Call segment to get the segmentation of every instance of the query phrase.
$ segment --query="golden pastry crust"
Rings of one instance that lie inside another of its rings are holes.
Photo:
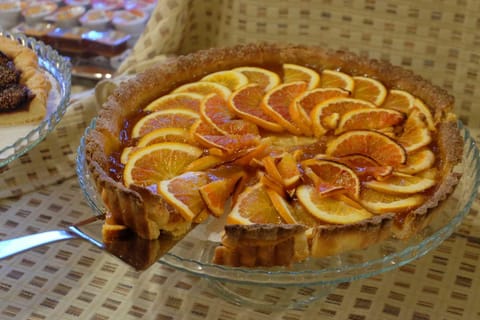
[[[24,85],[34,94],[34,98],[29,102],[28,109],[10,112],[0,113],[0,125],[14,125],[37,122],[43,120],[47,112],[47,102],[49,93],[51,88],[51,84],[44,70],[39,67],[37,55],[30,49],[25,47],[13,40],[0,35],[0,51],[13,61],[16,69],[20,71],[20,84]]]
[[[127,188],[112,172],[110,155],[121,152],[122,144],[119,138],[124,127],[124,120],[132,118],[139,110],[155,99],[188,82],[196,81],[207,74],[242,66],[266,66],[287,63],[307,66],[315,70],[331,69],[340,70],[351,75],[367,75],[382,82],[388,89],[404,90],[421,99],[430,109],[437,128],[436,142],[441,163],[442,178],[430,199],[420,207],[399,218],[391,214],[383,214],[357,224],[324,226],[306,230],[305,226],[278,225],[258,226],[226,226],[222,244],[216,251],[214,261],[221,264],[252,266],[286,265],[303,260],[308,256],[318,257],[366,247],[391,235],[401,238],[406,238],[428,223],[430,209],[436,207],[453,189],[459,177],[449,173],[460,160],[462,152],[462,144],[455,118],[452,114],[454,99],[447,92],[411,72],[383,61],[365,59],[351,53],[340,51],[329,51],[322,48],[293,45],[281,46],[270,44],[252,44],[227,48],[206,50],[173,59],[158,65],[121,85],[109,98],[100,111],[95,129],[86,137],[87,163],[102,197],[110,211],[110,220],[112,224],[126,225],[144,238],[155,240],[163,230],[179,234],[188,230],[195,225],[186,221],[158,195],[141,188]],[[285,252],[279,257],[277,252]]]

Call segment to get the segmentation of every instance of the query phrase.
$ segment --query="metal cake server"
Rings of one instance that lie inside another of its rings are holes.
[[[104,222],[104,215],[99,216],[93,216],[63,229],[46,231],[38,233],[0,241],[0,260],[47,244],[59,241],[73,239],[83,239],[119,258],[137,270],[145,270],[157,261],[161,256],[169,251],[182,238],[174,238],[166,236],[162,236],[155,240],[148,240],[140,238],[133,233],[127,237],[106,243],[102,241],[102,226]]]

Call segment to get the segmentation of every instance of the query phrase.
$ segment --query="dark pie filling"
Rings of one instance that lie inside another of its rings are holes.
[[[24,85],[20,83],[20,71],[15,67],[14,63],[11,59],[1,52],[0,53],[0,112],[11,112],[26,108],[29,102],[34,98],[34,94]]]

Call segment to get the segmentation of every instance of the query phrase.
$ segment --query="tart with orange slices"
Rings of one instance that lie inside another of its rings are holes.
[[[95,127],[86,137],[87,164],[109,212],[104,227],[104,238],[111,242],[125,230],[132,230],[141,237],[153,240],[163,233],[181,237],[200,223],[207,223],[212,219],[225,219],[224,230],[213,259],[216,264],[251,267],[280,265],[285,266],[311,258],[337,254],[348,250],[364,248],[388,237],[408,238],[426,226],[434,210],[453,190],[460,177],[452,169],[461,161],[462,143],[453,109],[453,98],[443,90],[405,69],[383,62],[361,58],[353,54],[314,47],[261,44],[207,50],[180,57],[145,72],[122,84],[101,108]]]

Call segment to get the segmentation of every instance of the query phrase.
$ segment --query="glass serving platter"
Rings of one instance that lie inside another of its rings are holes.
[[[214,250],[218,244],[217,240],[210,238],[209,234],[215,227],[215,222],[200,225],[172,248],[169,252],[159,259],[159,263],[208,279],[214,288],[230,301],[263,309],[267,306],[297,307],[322,297],[338,284],[369,277],[397,268],[425,255],[450,236],[468,213],[477,194],[477,190],[480,183],[480,162],[479,151],[468,129],[459,122],[464,142],[463,162],[454,169],[463,175],[454,192],[434,210],[431,221],[423,231],[407,240],[388,239],[365,249],[352,251],[336,256],[308,260],[289,267],[263,268],[243,268],[223,266],[211,263]],[[95,214],[100,215],[106,210],[95,189],[85,164],[84,145],[83,137],[78,150],[77,171],[81,187],[89,204]],[[265,290],[274,290],[274,296],[283,296],[273,302],[264,300],[272,295],[263,293]],[[86,133],[96,125],[94,119]]]
[[[52,84],[47,103],[47,113],[44,119],[40,123],[22,125],[8,126],[0,126],[0,133],[2,137],[0,144],[0,168],[11,162],[30,150],[46,137],[54,128],[62,118],[66,111],[70,97],[71,87],[71,66],[70,61],[45,44],[22,34],[8,32],[0,29],[0,35],[15,40],[24,46],[31,49],[37,54],[38,58],[39,66],[46,71],[47,76]]]

